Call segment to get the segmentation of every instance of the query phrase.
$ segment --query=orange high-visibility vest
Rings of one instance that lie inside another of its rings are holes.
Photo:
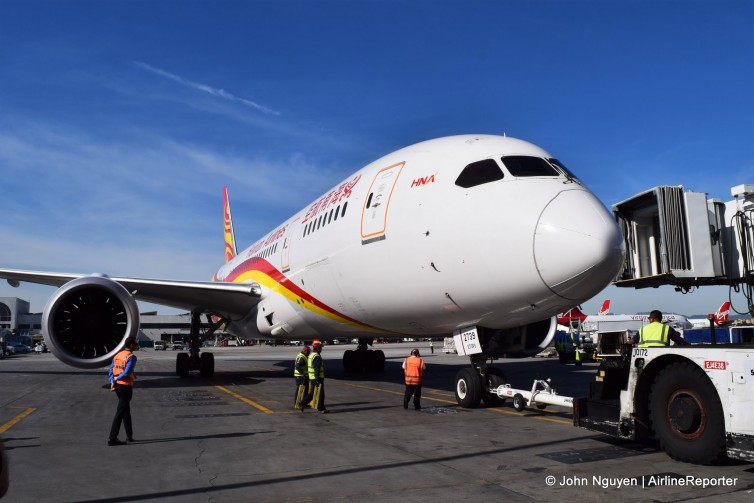
[[[129,359],[133,357],[133,353],[127,350],[123,350],[115,356],[113,364],[113,376],[118,376],[124,372]],[[117,384],[133,386],[133,376],[132,373],[128,375],[118,379],[115,381]]]
[[[415,356],[410,356],[404,360],[405,384],[408,385],[421,385],[423,376],[424,366],[424,360]]]

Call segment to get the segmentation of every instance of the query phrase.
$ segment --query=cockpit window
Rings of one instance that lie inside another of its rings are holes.
[[[506,156],[502,158],[502,162],[511,174],[516,177],[556,177],[560,175],[556,169],[543,158],[527,156]]]
[[[465,167],[454,184],[464,188],[468,188],[503,179],[504,175],[501,169],[493,159],[486,159],[469,164]]]
[[[575,181],[580,183],[578,178],[564,165],[558,160],[554,158],[551,158],[547,160],[559,169],[563,171],[566,176],[569,180]]]

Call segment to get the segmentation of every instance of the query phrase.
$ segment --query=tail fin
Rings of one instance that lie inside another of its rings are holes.
[[[729,322],[729,312],[731,303],[729,301],[725,301],[718,310],[715,314],[715,323],[719,325],[723,325]]]
[[[559,324],[568,326],[574,324],[578,325],[578,323],[583,322],[586,316],[579,308],[579,306],[572,308],[565,312],[560,314],[556,318],[557,323]]]
[[[236,242],[233,227],[228,192],[227,187],[223,187],[224,226],[225,256],[225,261],[226,263],[233,259],[237,254]]]
[[[598,312],[598,315],[605,315],[609,314],[610,308],[610,299],[606,299],[603,303],[602,306]]]

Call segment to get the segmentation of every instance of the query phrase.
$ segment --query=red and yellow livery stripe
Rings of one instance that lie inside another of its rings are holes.
[[[315,313],[337,322],[372,331],[386,333],[393,333],[393,332],[369,325],[352,318],[340,312],[317,299],[298,286],[265,259],[254,257],[244,261],[234,268],[228,276],[221,281],[225,282],[242,283],[255,282]],[[216,275],[212,281],[218,281]]]

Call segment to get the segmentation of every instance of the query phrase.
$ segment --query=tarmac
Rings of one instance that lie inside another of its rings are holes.
[[[215,348],[216,371],[213,379],[203,379],[195,372],[183,379],[174,376],[176,351],[138,350],[137,378],[132,405],[135,443],[110,447],[106,442],[117,400],[107,384],[107,369],[83,370],[68,367],[49,354],[24,354],[0,360],[0,439],[9,457],[10,489],[1,502],[301,502],[545,501],[699,501],[754,502],[754,464],[733,461],[717,466],[699,466],[674,461],[654,445],[623,442],[573,426],[570,408],[557,407],[516,411],[508,401],[501,407],[464,409],[455,404],[454,375],[468,364],[468,358],[443,354],[437,344],[433,355],[424,343],[378,344],[386,355],[386,370],[379,374],[347,375],[342,372],[342,352],[355,346],[329,345],[323,351],[327,377],[325,382],[327,414],[294,410],[293,361],[299,349],[293,346],[267,346]],[[530,389],[534,378],[551,378],[560,395],[583,396],[597,369],[594,363],[562,365],[553,357],[497,360],[513,387]],[[402,359],[417,345],[427,364],[421,411],[403,409]]]

